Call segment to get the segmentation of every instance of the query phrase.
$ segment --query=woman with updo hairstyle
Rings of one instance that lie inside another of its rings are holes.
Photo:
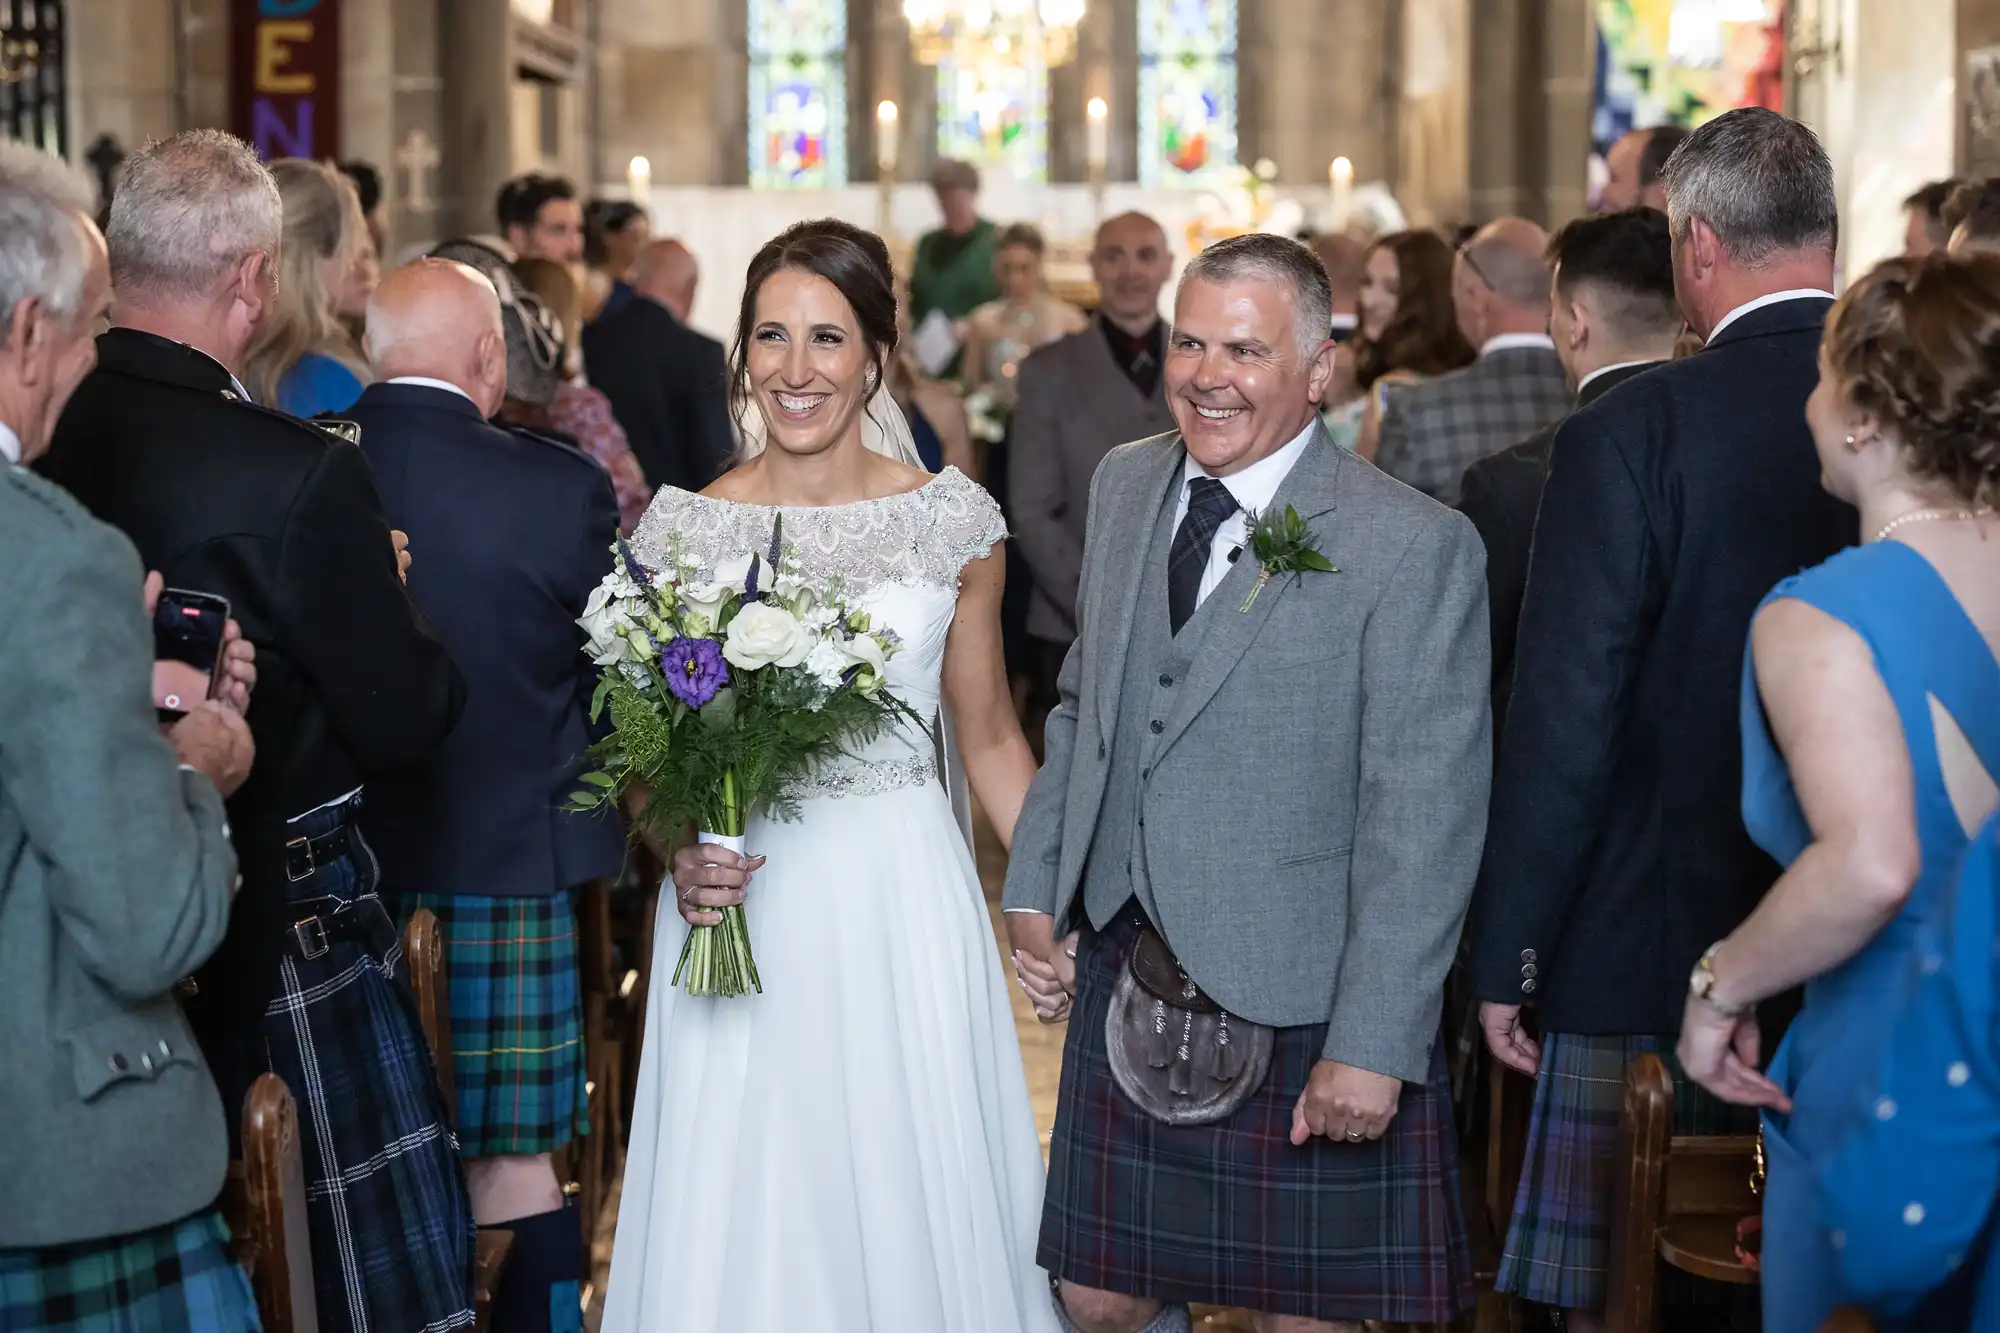
[[[966,390],[988,389],[1009,409],[1016,400],[1019,362],[1039,348],[1086,327],[1088,321],[1080,310],[1047,290],[1044,273],[1045,242],[1040,230],[1030,224],[1016,223],[1002,228],[996,237],[994,269],[1001,296],[975,309],[967,319],[961,374]]]
[[[956,468],[921,469],[889,384],[896,356],[896,303],[888,253],[878,236],[833,220],[797,224],[767,244],[750,263],[731,358],[731,400],[746,439],[740,462],[700,494],[663,487],[629,546],[644,567],[692,566],[698,578],[776,592],[757,612],[771,660],[827,683],[856,670],[845,638],[786,588],[789,574],[810,590],[829,586],[896,641],[880,676],[910,716],[828,758],[793,789],[785,819],[753,810],[741,852],[706,841],[674,853],[648,1011],[603,1333],[738,1333],[745,1329],[950,1330],[954,1333],[1059,1333],[1047,1275],[1034,1263],[1045,1173],[993,930],[953,798],[969,789],[1003,847],[1010,843],[1035,766],[1008,694],[998,635],[1005,527],[990,495]],[[739,999],[691,997],[671,983],[686,928],[716,925],[719,908],[743,903],[763,990]],[[750,563],[777,541],[790,557],[780,573]],[[739,672],[738,619],[729,626],[728,672]],[[670,652],[700,662],[708,639]],[[948,762],[955,736],[964,782]]]
[[[1813,1333],[1837,1306],[1870,1304],[1882,1329],[1985,1329],[1964,1308],[1973,1273],[1953,1269],[1989,1241],[2000,1128],[1991,1026],[1953,1036],[1964,1052],[1916,1073],[1898,1095],[1883,1090],[1902,1049],[1894,1028],[1915,979],[1937,974],[1948,952],[1954,872],[2000,795],[2000,528],[1991,505],[2000,488],[2000,255],[1890,260],[1856,283],[1833,309],[1821,348],[1821,379],[1805,409],[1829,491],[1858,510],[1857,545],[1775,588],[1753,619],[1742,712],[1745,827],[1786,869],[1750,918],[1705,955],[1692,981],[1678,1052],[1686,1072],[1721,1099],[1764,1108],[1768,1180],[1763,1209],[1762,1278],[1766,1333]],[[1868,1160],[1851,1152],[1859,1134],[1926,1121],[1943,1124],[1931,1162]],[[1764,1073],[1755,1005],[1803,985],[1806,1005]],[[1977,984],[1990,1020],[1995,954],[1990,932],[1977,949],[1986,970]]]
[[[1478,355],[1459,328],[1452,293],[1453,251],[1441,236],[1431,230],[1410,230],[1382,237],[1370,245],[1357,298],[1358,324],[1351,348],[1354,382],[1361,396],[1328,426],[1362,457],[1372,460],[1379,443],[1380,421],[1390,387],[1414,383],[1470,365]]]

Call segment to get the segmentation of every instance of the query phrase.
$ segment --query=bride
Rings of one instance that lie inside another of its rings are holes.
[[[1004,982],[981,889],[925,733],[886,737],[803,782],[798,822],[751,819],[748,859],[711,845],[683,849],[674,861],[675,895],[664,895],[632,1134],[603,1327],[606,1333],[1046,1333],[1057,1327],[1045,1274],[1033,1263],[1044,1175]],[[1035,767],[1011,705],[999,643],[1003,524],[991,497],[954,468],[932,478],[918,467],[905,423],[882,383],[895,347],[895,305],[888,254],[880,238],[835,220],[794,225],[759,251],[748,272],[732,365],[731,402],[745,427],[747,460],[700,495],[668,489],[656,497],[634,539],[642,561],[659,563],[672,539],[707,566],[768,541],[775,509],[808,580],[840,575],[850,600],[901,636],[888,683],[921,716],[950,707],[969,784],[1003,841],[1008,841]],[[717,922],[717,907],[744,902],[764,992],[734,999],[691,998],[668,982],[686,927]]]

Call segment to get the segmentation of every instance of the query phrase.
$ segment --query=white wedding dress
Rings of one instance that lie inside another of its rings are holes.
[[[753,879],[745,909],[764,992],[736,999],[691,999],[669,980],[687,931],[670,890],[662,894],[636,1106],[603,1325],[604,1333],[1054,1333],[1047,1278],[1034,1261],[1045,1177],[1000,961],[972,860],[941,785],[928,736],[887,736],[808,782],[798,823],[752,818],[746,842],[769,860]],[[938,707],[942,658],[963,568],[1005,534],[997,506],[979,485],[950,468],[918,491],[859,504],[783,510],[784,533],[809,581],[840,575],[850,601],[902,636],[888,671],[889,686],[925,718]],[[641,560],[655,565],[676,533],[687,556],[704,565],[768,547],[775,510],[667,490],[655,500],[633,540]]]

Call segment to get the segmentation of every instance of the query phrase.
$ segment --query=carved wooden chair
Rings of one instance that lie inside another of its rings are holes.
[[[266,1333],[318,1333],[300,1132],[295,1101],[281,1078],[268,1072],[256,1080],[246,1098],[242,1114],[243,1158],[231,1162],[220,1204],[233,1235],[236,1257],[248,1273]]]
[[[1758,1273],[1738,1255],[1738,1223],[1761,1212],[1756,1194],[1757,1142],[1755,1135],[1675,1136],[1672,1132],[1674,1091],[1672,1078],[1660,1056],[1647,1054],[1632,1062],[1627,1074],[1614,1198],[1610,1260],[1609,1333],[1656,1333],[1659,1266],[1663,1263],[1708,1280],[1739,1285],[1756,1285]]]
[[[405,926],[402,944],[409,963],[410,987],[448,1111],[454,1120],[456,1107],[444,934],[441,924],[429,909],[418,909]],[[483,1228],[478,1233],[474,1278],[475,1326],[482,1330],[489,1325],[491,1305],[515,1237],[508,1231]]]

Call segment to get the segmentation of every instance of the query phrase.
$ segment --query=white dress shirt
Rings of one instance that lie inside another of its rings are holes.
[[[1230,552],[1247,546],[1249,538],[1248,513],[1262,514],[1271,504],[1277,492],[1305,450],[1319,424],[1316,417],[1309,421],[1303,431],[1280,450],[1239,472],[1219,479],[1235,500],[1239,508],[1218,529],[1212,541],[1208,562],[1198,591],[1197,606],[1221,583],[1231,569]],[[1191,455],[1187,456],[1173,524],[1176,534],[1187,513],[1192,479],[1212,475]]]
[[[1604,376],[1623,369],[1654,364],[1650,359],[1617,363],[1605,366],[1591,372],[1582,378],[1577,387],[1578,395],[1593,382]]]
[[[389,384],[410,385],[448,391],[476,404],[469,393],[457,385],[447,381],[428,377],[416,376],[400,376],[388,379],[385,383]]]
[[[1510,333],[1497,335],[1486,340],[1481,346],[1478,355],[1483,358],[1496,352],[1519,349],[1555,350],[1554,340],[1545,333]]]
[[[9,464],[17,465],[21,462],[22,448],[19,438],[15,431],[3,422],[0,422],[0,456],[4,456]]]
[[[1727,314],[1712,330],[1707,341],[1711,342],[1732,324],[1744,316],[1767,307],[1791,300],[1808,299],[1836,300],[1832,292],[1816,289],[1792,289],[1766,295],[1739,306]]]

